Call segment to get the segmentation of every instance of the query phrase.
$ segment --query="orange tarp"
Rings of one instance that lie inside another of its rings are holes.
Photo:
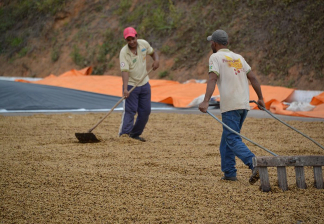
[[[103,76],[95,75],[91,75],[92,69],[90,66],[81,70],[71,70],[59,76],[51,75],[39,81],[35,81],[15,80],[18,81],[56,86],[86,91],[122,97],[122,80],[120,76],[111,76],[107,75]],[[152,101],[171,104],[175,107],[182,108],[190,107],[190,103],[194,102],[199,97],[205,93],[206,89],[206,83],[192,83],[192,82],[184,84],[175,81],[165,80],[157,80],[151,79],[150,82],[152,94]],[[261,85],[261,86],[266,106],[272,113],[286,115],[294,116],[313,117],[324,118],[324,92],[312,98],[311,104],[317,106],[311,111],[301,111],[295,112],[285,110],[286,106],[282,102],[290,96],[295,91],[292,89],[281,87]],[[250,85],[250,100],[257,100],[257,96]],[[213,95],[220,95],[217,87]],[[256,104],[249,104],[256,109],[257,109]]]
[[[324,92],[322,92],[322,93],[314,97],[313,98],[311,102],[312,105],[319,105],[324,103]]]
[[[160,80],[150,80],[151,87],[152,91],[152,101],[157,102],[165,103],[174,105],[176,107],[180,107],[184,108],[188,106],[194,99],[205,93],[206,89],[206,84],[193,83],[183,84],[177,82],[169,83],[165,83],[165,85],[160,85]],[[213,95],[219,95],[218,89],[216,89]]]

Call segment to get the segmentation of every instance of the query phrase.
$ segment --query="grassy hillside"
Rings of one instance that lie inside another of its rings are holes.
[[[181,81],[191,78],[206,78],[208,58],[211,52],[206,37],[215,30],[219,28],[226,30],[230,37],[230,49],[243,55],[257,73],[263,84],[270,84],[298,88],[324,89],[324,47],[321,43],[324,38],[324,2],[320,0],[309,1],[293,0],[256,1],[250,0],[243,1],[235,0],[224,1],[214,0],[189,1],[154,0],[150,1],[142,0],[123,0],[119,1],[105,0],[92,1],[88,0],[46,0],[42,1],[14,0],[4,0],[0,9],[0,62],[6,65],[0,75],[11,75],[19,73],[28,76],[45,76],[51,73],[58,74],[73,68],[82,68],[86,66],[93,66],[95,74],[105,74],[118,75],[118,54],[120,49],[125,43],[122,37],[122,32],[125,27],[132,26],[136,27],[140,37],[148,40],[161,56],[161,67],[155,78],[163,78]]]

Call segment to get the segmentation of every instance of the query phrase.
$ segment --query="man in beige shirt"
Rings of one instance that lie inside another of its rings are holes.
[[[140,83],[139,82],[141,78],[147,74],[146,65],[146,56],[150,54],[154,61],[152,65],[153,70],[156,70],[159,66],[159,59],[157,54],[147,41],[143,39],[138,39],[136,30],[132,27],[127,27],[124,31],[124,38],[128,43],[120,50],[120,68],[122,73],[123,87],[123,95],[125,99],[123,103],[124,110],[119,132],[119,136],[123,136],[126,135],[141,141],[145,141],[145,138],[140,137],[148,121],[151,110],[151,89],[148,76]],[[129,94],[130,89],[138,83],[136,88]],[[137,112],[137,119],[134,125],[134,117]]]
[[[222,122],[237,132],[240,133],[244,121],[250,108],[249,103],[249,85],[248,81],[250,81],[253,88],[257,94],[258,98],[258,102],[261,106],[265,107],[260,85],[250,67],[242,56],[231,51],[227,48],[228,42],[228,36],[226,32],[222,30],[217,30],[206,39],[211,42],[211,46],[213,53],[209,59],[209,79],[207,83],[207,87],[204,100],[199,106],[200,111],[206,113],[209,105],[209,101],[214,91],[217,82],[220,94],[220,107],[222,118]],[[235,160],[236,155],[246,165],[253,171],[249,181],[252,185],[258,180],[259,176],[258,170],[253,168],[252,158],[255,156],[242,141],[240,136],[223,127],[223,131],[220,144],[221,164],[221,168],[224,175],[221,179],[225,180],[236,181],[237,179],[236,175]]]

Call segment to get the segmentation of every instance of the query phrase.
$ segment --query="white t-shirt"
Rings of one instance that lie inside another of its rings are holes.
[[[245,60],[242,56],[231,51],[227,49],[222,49],[217,52],[211,55],[209,59],[209,72],[213,72],[217,74],[218,78],[217,83],[219,89],[220,95],[220,109],[222,113],[233,110],[244,109],[250,110],[249,101],[249,85],[247,77],[247,73],[251,71],[251,67],[247,64]]]
[[[146,66],[146,55],[150,55],[153,54],[154,50],[153,49],[147,41],[142,39],[138,39],[137,42],[138,43],[137,50],[137,55],[134,55],[126,44],[122,49],[121,48],[119,60],[120,58],[120,67],[121,71],[129,72],[129,78],[128,85],[132,85],[133,86],[147,73]],[[142,82],[137,85],[141,86],[147,83],[149,80],[148,75]]]

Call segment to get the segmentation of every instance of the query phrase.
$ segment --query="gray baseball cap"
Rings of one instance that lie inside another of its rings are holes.
[[[218,30],[214,31],[212,35],[207,37],[208,42],[209,41],[213,41],[223,45],[227,45],[228,43],[228,34],[223,30],[218,29]]]

